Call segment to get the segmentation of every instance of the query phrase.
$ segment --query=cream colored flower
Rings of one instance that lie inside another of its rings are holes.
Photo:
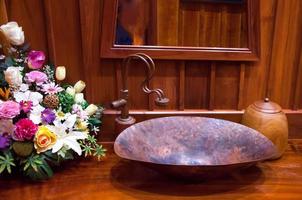
[[[78,120],[75,125],[75,128],[78,130],[85,131],[83,132],[88,132],[88,123],[84,121]]]
[[[62,81],[66,78],[66,68],[63,66],[58,66],[56,69],[55,76],[57,80]]]
[[[19,68],[15,67],[8,67],[4,72],[6,82],[12,87],[17,87],[21,86],[22,82],[22,76],[19,70]]]
[[[74,97],[75,97],[75,89],[72,87],[68,87],[66,90],[67,93]]]
[[[92,104],[90,104],[85,110],[89,116],[93,115],[97,112],[98,108],[96,105]]]
[[[83,103],[85,101],[84,96],[84,94],[82,93],[78,93],[76,94],[75,95],[75,102],[79,104]]]
[[[8,23],[1,26],[0,27],[0,28],[3,32],[10,42],[11,44],[16,45],[21,45],[23,44],[25,39],[24,38],[24,33],[21,27],[15,22],[8,22]]]
[[[84,81],[81,80],[77,82],[74,86],[74,88],[76,93],[80,93],[85,89],[86,85]]]

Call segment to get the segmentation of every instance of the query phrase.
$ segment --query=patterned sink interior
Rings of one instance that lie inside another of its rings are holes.
[[[116,140],[114,145],[114,149],[117,155],[125,159],[151,164],[157,165],[165,167],[186,167],[215,167],[232,166],[232,170],[236,165],[241,166],[253,164],[257,162],[271,158],[276,152],[275,147],[271,141],[261,134],[254,130],[239,124],[223,120],[199,117],[168,117],[149,120],[136,124],[123,131]],[[171,172],[172,168],[167,170]],[[197,171],[203,171],[201,168]]]

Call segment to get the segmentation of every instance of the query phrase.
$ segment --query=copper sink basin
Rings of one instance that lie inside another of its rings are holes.
[[[193,179],[199,179],[211,177],[215,177],[231,173],[238,169],[248,167],[266,159],[273,157],[277,152],[275,147],[271,141],[257,131],[239,124],[224,120],[199,117],[167,117],[148,120],[134,125],[123,131],[117,138],[114,145],[115,153],[122,158],[142,163],[157,170],[172,176]]]

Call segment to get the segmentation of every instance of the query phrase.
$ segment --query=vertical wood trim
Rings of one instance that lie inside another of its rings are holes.
[[[83,60],[83,66],[84,70],[83,71],[86,82],[91,85],[86,88],[86,94],[89,99],[93,99],[94,94],[92,89],[93,87],[93,80],[91,80],[91,76],[89,72],[94,73],[90,70],[100,65],[100,61],[98,57],[100,49],[100,42],[96,42],[94,38],[99,38],[100,32],[100,22],[101,4],[99,0],[79,0],[80,17],[81,31],[82,50]]]
[[[210,92],[209,99],[209,110],[214,110],[215,106],[215,97],[216,81],[216,62],[212,62],[211,64],[210,77],[210,89],[209,94]]]
[[[149,111],[153,111],[155,106],[154,103],[154,96],[149,94],[148,95],[148,109]],[[153,89],[154,87],[153,81],[152,80],[154,79],[152,79],[147,82],[149,83],[147,83],[149,88]]]
[[[237,109],[240,110],[244,109],[243,108],[243,100],[244,92],[245,76],[245,71],[246,65],[243,63],[241,63],[240,66],[240,74],[239,85],[238,100],[238,105]]]
[[[294,101],[293,108],[294,110],[298,110],[299,109],[300,99],[302,92],[301,93],[302,88],[302,84],[301,86],[302,80],[302,46],[301,44],[300,51],[300,58],[298,62],[297,69],[295,86],[294,97]]]
[[[276,35],[277,17],[277,13],[279,6],[280,8],[279,3],[281,1],[275,1],[274,4],[274,18],[272,35],[270,43],[270,48],[268,65],[266,73],[266,81],[265,86],[264,97],[262,98],[267,98],[265,97],[271,98],[272,87],[270,83],[273,81],[273,77],[271,73],[272,69],[273,57],[274,43]]]
[[[296,74],[295,78],[294,83],[293,93],[292,109],[294,110],[298,110],[299,108],[300,100],[302,92],[301,93],[302,88],[301,84],[302,78],[302,43],[301,34],[300,34],[302,30],[302,19],[300,18],[298,25],[297,31],[297,35],[296,42],[298,42],[297,49],[295,57],[295,65],[296,69],[295,70]],[[302,10],[302,4],[299,0],[299,8],[298,12],[301,12]]]
[[[0,0],[0,25],[4,24],[8,22],[8,15],[7,11],[6,4],[5,0]]]
[[[122,61],[118,60],[114,62],[115,70],[116,87],[116,99],[120,98],[120,91],[122,88],[122,75],[121,62]]]
[[[152,2],[151,0],[151,11],[152,15],[150,16],[152,16],[151,23],[152,31],[150,28],[148,31],[151,35],[152,39],[151,37],[151,44],[157,45],[158,41],[157,36],[158,31],[157,28],[157,0],[153,0]]]
[[[181,61],[178,63],[179,73],[179,110],[183,111],[185,108],[185,61]]]
[[[49,59],[56,65],[57,61],[56,56],[56,52],[55,39],[53,25],[53,19],[51,3],[53,1],[49,0],[45,0],[41,2],[43,2],[43,6],[44,10],[46,23],[45,23],[48,42],[49,55]]]

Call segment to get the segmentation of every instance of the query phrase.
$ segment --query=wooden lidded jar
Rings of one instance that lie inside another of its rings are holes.
[[[280,158],[286,149],[288,144],[288,124],[286,115],[282,112],[282,108],[277,104],[272,102],[267,98],[261,101],[258,101],[249,106],[245,111],[242,118],[242,124],[254,129],[258,131],[264,135],[272,141],[276,146],[279,153],[274,157],[272,159]]]

